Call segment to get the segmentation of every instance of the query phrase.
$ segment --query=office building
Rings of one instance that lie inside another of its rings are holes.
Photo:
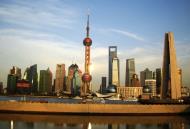
[[[72,95],[73,96],[79,96],[80,94],[80,90],[82,83],[82,72],[79,68],[77,64],[73,64],[69,67],[68,74],[68,75],[66,79],[66,92]]]
[[[126,62],[126,73],[125,86],[131,86],[131,80],[133,76],[135,73],[135,59],[133,58],[129,59],[127,59]]]
[[[37,64],[35,64],[26,69],[24,75],[24,80],[25,78],[28,82],[29,80],[29,84],[30,83],[32,87],[31,88],[31,93],[36,94],[38,91],[38,77],[37,68]]]
[[[63,91],[65,82],[64,79],[65,81],[65,75],[66,73],[65,68],[65,64],[57,64],[56,68],[56,72],[55,85],[55,93],[58,95]]]
[[[180,87],[183,87],[182,80],[182,69],[178,68],[178,73],[179,79],[180,85],[179,83]]]
[[[172,32],[167,32],[169,33],[165,33],[164,51],[163,59],[162,76],[161,96],[162,99],[166,98],[177,99],[181,98],[181,93],[180,78],[179,78],[176,55],[176,52],[174,44],[174,36]]]
[[[162,73],[161,72],[161,68],[157,68],[155,72],[156,76],[156,77],[152,79],[156,79],[156,93],[159,94],[160,94],[161,86],[161,77]]]
[[[7,93],[10,94],[15,94],[16,92],[16,84],[19,79],[21,79],[21,69],[15,66],[13,66],[12,70],[11,68],[9,75],[8,73],[7,82]]]
[[[184,97],[190,97],[190,91],[189,87],[182,87],[181,90],[181,96]]]
[[[3,88],[3,82],[0,82],[0,94],[3,94],[4,93]]]
[[[117,58],[117,46],[109,46],[109,53],[108,64],[109,62],[108,67],[108,76],[109,74],[108,81],[108,85],[111,85],[112,83],[112,75],[113,63],[113,59],[116,58]]]
[[[101,80],[100,93],[105,93],[106,92],[107,78],[106,77],[102,77]]]
[[[112,63],[112,84],[118,86],[120,86],[120,79],[119,66],[119,59],[117,58],[113,58]]]
[[[140,80],[139,82],[138,75],[137,74],[133,74],[132,78],[130,83],[131,83],[130,87],[141,87]]]
[[[152,79],[153,78],[152,75],[152,71],[150,71],[147,67],[145,70],[140,72],[140,80],[141,86],[145,86],[145,80],[148,79]]]
[[[52,93],[52,73],[49,68],[46,70],[40,70],[40,74],[39,87],[39,93],[43,95],[47,95]]]
[[[15,66],[12,66],[14,67],[10,70],[10,74],[13,75],[17,76],[19,80],[20,78],[21,80],[21,75],[22,77],[21,73],[21,69]]]
[[[156,80],[154,79],[146,79],[145,82],[145,86],[146,86],[150,87],[151,91],[151,96],[156,96]]]

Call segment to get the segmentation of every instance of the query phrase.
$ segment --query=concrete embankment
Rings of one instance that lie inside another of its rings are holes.
[[[186,113],[190,113],[190,105],[152,105],[132,104],[76,104],[56,103],[40,103],[20,102],[15,102],[1,101],[0,104],[0,111],[3,112],[14,112],[41,113],[72,113],[77,114],[81,113],[86,114],[171,114]]]

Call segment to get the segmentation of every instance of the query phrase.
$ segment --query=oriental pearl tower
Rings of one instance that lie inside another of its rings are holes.
[[[92,76],[90,74],[90,46],[92,45],[92,41],[90,37],[89,36],[89,29],[90,31],[89,22],[89,15],[88,13],[87,22],[86,33],[86,37],[83,41],[83,45],[85,46],[85,72],[82,77],[82,81],[83,83],[81,89],[81,96],[85,96],[89,94],[90,92],[90,83],[92,79]]]

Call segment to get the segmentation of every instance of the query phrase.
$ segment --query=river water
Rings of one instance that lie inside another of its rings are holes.
[[[71,115],[53,115],[48,114],[44,115],[34,114],[11,114],[1,113],[0,116],[0,129],[190,129],[190,116],[103,116]]]

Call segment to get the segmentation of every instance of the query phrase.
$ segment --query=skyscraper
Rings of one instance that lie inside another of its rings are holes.
[[[9,75],[8,73],[7,82],[7,91],[9,94],[13,94],[16,93],[16,84],[19,79],[21,79],[21,69],[15,66],[13,66],[12,70],[11,68]]]
[[[107,78],[106,77],[102,77],[101,82],[102,80],[100,88],[100,93],[104,93],[106,89],[107,81],[106,82]]]
[[[83,45],[85,46],[85,72],[82,77],[83,85],[82,83],[81,90],[81,96],[86,96],[89,92],[90,94],[90,83],[92,79],[92,76],[90,74],[90,63],[91,65],[90,60],[90,46],[92,45],[92,41],[90,37],[89,36],[89,29],[90,31],[89,22],[89,14],[88,16],[87,22],[86,33],[86,37],[83,41]]]
[[[51,94],[52,92],[52,73],[49,68],[46,70],[40,70],[40,74],[39,89],[39,93],[42,94]]]
[[[145,86],[145,80],[148,79],[152,79],[153,78],[152,75],[152,71],[150,71],[147,67],[145,70],[140,72],[140,80],[141,86]]]
[[[55,92],[58,96],[60,93],[61,92],[63,91],[65,82],[64,83],[65,77],[65,72],[66,74],[65,68],[65,64],[57,64],[56,68],[56,72],[55,87]]]
[[[151,90],[151,92],[152,96],[156,96],[156,80],[154,79],[146,79],[145,81],[145,85],[149,87]]]
[[[114,59],[113,57],[112,64],[112,84],[118,86],[120,86],[120,77],[119,73],[120,75],[119,70],[119,60],[116,56]]]
[[[155,72],[156,76],[157,77],[153,79],[156,79],[156,90],[157,94],[160,94],[161,82],[161,68],[157,68]]]
[[[73,64],[69,67],[68,71],[68,75],[66,79],[66,90],[68,94],[69,92],[72,96],[81,95],[79,94],[80,92],[80,88],[82,84],[82,73],[77,64]]]
[[[116,58],[117,58],[117,46],[109,46],[109,56],[108,63],[109,61],[108,68],[108,72],[109,76],[108,80],[109,78],[108,85],[110,85],[112,84],[112,73],[113,63],[113,59]]]
[[[162,78],[161,94],[161,98],[166,98],[177,99],[181,97],[181,89],[179,77],[178,73],[178,69],[176,59],[176,52],[174,44],[174,36],[172,32],[167,32],[169,33],[165,33],[164,51],[163,59]]]
[[[125,86],[131,86],[131,80],[133,76],[135,73],[135,59],[133,58],[129,59],[127,59],[126,62],[126,73]]]
[[[28,80],[32,87],[31,90],[32,93],[37,93],[38,91],[38,77],[37,68],[37,64],[33,64],[35,65],[30,66],[30,68],[27,68],[24,74],[25,74],[25,79]]]

